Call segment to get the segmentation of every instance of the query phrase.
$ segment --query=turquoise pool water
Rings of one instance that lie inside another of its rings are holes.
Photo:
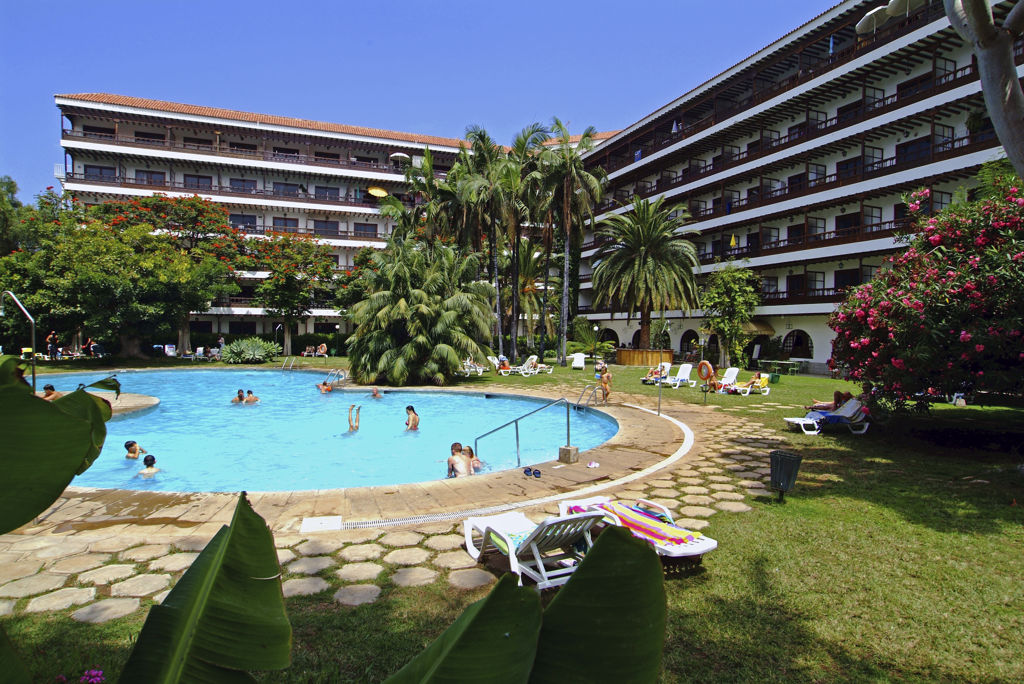
[[[372,399],[369,390],[360,388],[321,395],[315,386],[327,373],[196,369],[179,371],[139,371],[118,373],[123,391],[157,396],[161,401],[159,407],[139,413],[115,417],[107,424],[108,434],[103,452],[90,469],[73,480],[72,485],[162,491],[276,491],[326,489],[419,482],[445,478],[451,441],[473,444],[474,438],[546,403],[542,400],[472,393],[396,391],[383,388],[383,399]],[[565,443],[565,408],[559,404],[542,411],[520,422],[520,453],[523,466],[557,458],[557,448]],[[615,434],[618,423],[603,413],[571,411],[571,442],[582,450],[597,446]],[[516,467],[515,436],[511,427],[481,441],[478,454],[489,472]],[[161,471],[151,478],[138,477],[142,462],[124,459],[123,443],[133,439],[154,456]],[[61,391],[73,390],[81,382],[90,382],[107,375],[93,373],[46,376]],[[234,405],[229,402],[239,388],[252,391],[263,400],[256,405]],[[413,404],[421,418],[419,431],[405,432],[405,406]],[[347,413],[351,404],[361,405],[359,431],[349,433]]]

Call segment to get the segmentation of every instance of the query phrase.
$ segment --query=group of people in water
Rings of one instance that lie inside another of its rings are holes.
[[[476,456],[473,449],[468,445],[463,446],[460,442],[454,442],[451,446],[451,454],[447,461],[447,478],[454,478],[470,476],[482,470],[483,464]]]
[[[150,454],[133,440],[128,440],[123,444],[126,451],[125,458],[137,460],[142,454],[144,467],[138,474],[143,477],[151,477],[161,469],[155,467],[156,461],[155,456]]]
[[[231,403],[236,404],[254,404],[260,402],[260,398],[255,395],[252,390],[243,391],[242,389],[238,389],[236,396],[232,398]]]

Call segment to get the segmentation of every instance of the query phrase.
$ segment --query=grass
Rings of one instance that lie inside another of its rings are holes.
[[[663,681],[1024,681],[1024,597],[1020,590],[1024,569],[1024,478],[1016,437],[1011,452],[998,436],[1024,427],[1020,409],[935,407],[932,416],[898,420],[857,437],[844,430],[813,437],[791,432],[790,443],[804,456],[796,488],[782,505],[767,497],[754,499],[752,513],[713,516],[707,531],[721,543],[699,573],[666,578],[669,619],[663,661]],[[321,575],[333,586],[328,593],[287,600],[295,638],[292,667],[284,672],[259,674],[259,680],[276,682],[379,681],[402,666],[444,630],[481,592],[450,592],[443,577],[427,587],[399,588],[383,578],[381,599],[371,605],[341,610],[329,598],[340,583],[331,569]],[[66,613],[54,615],[5,617],[3,624],[41,682],[93,666],[118,673],[142,622],[140,615],[97,626],[78,625]],[[768,397],[708,395],[707,404],[740,409],[729,414],[781,429],[781,417],[803,412],[764,406],[765,401],[798,406],[847,386],[842,382],[806,376],[784,376]],[[553,375],[469,378],[459,386],[511,390],[539,384],[574,399],[584,384],[593,383],[593,373],[557,368]],[[613,401],[627,392],[650,400],[658,389],[639,384],[643,369],[613,367]],[[662,389],[666,407],[704,401],[697,389]]]

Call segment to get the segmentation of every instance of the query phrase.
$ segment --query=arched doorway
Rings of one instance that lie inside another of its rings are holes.
[[[632,335],[631,345],[633,349],[639,348],[639,344],[641,331],[639,329]]]
[[[689,329],[684,332],[680,339],[679,350],[685,362],[699,358],[699,339],[698,334],[694,329]]]
[[[705,347],[703,356],[705,360],[709,360],[713,364],[717,366],[720,361],[720,355],[719,340],[716,334],[711,334]]]
[[[786,352],[789,358],[813,358],[813,345],[810,336],[803,330],[796,329],[789,332],[783,340],[783,351]]]
[[[768,335],[756,335],[747,345],[744,350],[745,355],[752,361],[764,358],[766,351],[771,339]],[[755,355],[755,349],[758,353]]]
[[[601,331],[599,340],[602,342],[611,342],[615,347],[619,347],[619,339],[618,335],[613,329],[606,328]]]

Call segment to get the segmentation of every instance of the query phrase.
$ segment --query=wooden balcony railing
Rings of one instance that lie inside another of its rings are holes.
[[[761,292],[761,305],[798,304],[823,303],[832,303],[841,301],[845,295],[845,288],[836,288],[823,288],[765,293]]]
[[[72,129],[63,129],[63,140],[88,140],[127,147],[158,148],[222,157],[279,162],[303,165],[360,170],[402,175],[405,169],[392,163],[362,161],[321,156],[316,154],[284,153],[271,150],[252,150],[233,148],[226,142],[206,144],[183,143],[179,141],[139,138],[133,135],[118,135],[88,132]],[[436,178],[445,178],[446,174],[442,172],[434,172]]]
[[[253,297],[239,296],[220,297],[210,304],[214,307],[261,307],[262,305]],[[330,300],[314,300],[309,304],[310,308],[323,309],[335,309],[335,303]]]
[[[123,177],[67,172],[66,180],[109,186],[143,188],[158,191],[162,189],[187,192],[242,197],[263,197],[276,199],[297,200],[333,205],[377,208],[379,204],[375,198],[369,198],[373,201],[348,195],[333,196],[315,192],[291,191],[276,191],[271,188],[260,189],[256,188],[250,190],[229,186],[176,181],[156,181],[142,177]],[[402,203],[410,207],[414,206],[412,202],[407,201]]]
[[[716,111],[698,120],[682,126],[675,132],[657,134],[650,140],[638,146],[634,143],[628,146],[630,151],[603,164],[605,171],[609,173],[637,162],[636,149],[640,148],[640,159],[728,119],[736,113],[756,105],[841,66],[858,57],[945,15],[941,3],[930,3],[907,15],[899,21],[868,36],[858,36],[856,44],[813,63],[803,62],[798,72],[776,82],[754,90],[751,95],[733,103],[716,104]],[[1018,44],[1018,58],[1020,58],[1020,45]]]
[[[260,224],[232,224],[232,226],[248,234],[257,235],[263,235],[269,233],[282,233],[305,234],[323,238],[350,239],[381,241],[385,239],[383,235],[377,232],[344,230],[339,228],[335,229],[308,227],[279,226]],[[351,266],[341,266],[340,268],[351,268]]]

